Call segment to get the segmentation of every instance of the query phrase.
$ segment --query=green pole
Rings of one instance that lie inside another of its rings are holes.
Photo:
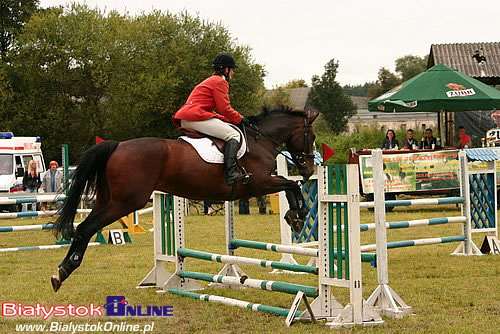
[[[328,204],[328,229],[329,247],[328,251],[329,251],[328,259],[329,263],[329,277],[334,279],[334,267],[335,263],[334,258],[334,238],[333,233],[334,229],[333,220],[333,211],[334,213],[333,203],[329,202]],[[327,181],[327,191],[329,195],[333,193],[332,187],[333,188],[332,182],[333,178],[333,166],[329,165],[331,166],[327,166],[327,174],[328,172]]]
[[[342,280],[343,276],[343,270],[342,247],[343,249],[342,242],[342,210],[341,212],[342,203],[336,203],[336,217],[335,224],[337,229],[336,248],[337,278]],[[341,165],[335,165],[336,194],[341,194],[341,182],[342,180]]]
[[[69,161],[68,148],[68,144],[62,144],[62,163],[64,176],[65,188],[65,194],[68,195],[69,190],[68,186],[69,182]]]
[[[161,245],[161,249],[162,255],[166,255],[166,245],[165,224],[165,199],[166,195],[162,194],[160,196],[160,225]]]
[[[345,278],[348,280],[350,276],[349,265],[349,238],[348,215],[348,205],[347,201],[344,205],[344,244],[345,254],[346,254],[344,258],[345,266]],[[343,190],[344,194],[347,194],[347,184],[348,180],[347,175],[347,165],[342,165],[343,175]]]

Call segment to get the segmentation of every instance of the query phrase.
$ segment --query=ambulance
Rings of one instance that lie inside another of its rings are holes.
[[[38,170],[42,178],[46,170],[45,164],[41,148],[41,142],[39,137],[15,137],[12,132],[0,132],[0,195],[5,194],[23,191],[22,182],[25,170],[27,170],[29,161],[34,160],[38,166]]]

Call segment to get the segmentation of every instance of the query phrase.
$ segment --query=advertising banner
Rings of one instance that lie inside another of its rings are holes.
[[[459,172],[458,150],[452,150],[448,151],[444,151],[398,154],[391,154],[383,155],[384,166],[385,192],[403,192],[426,191],[448,189],[459,188]],[[373,193],[373,173],[371,160],[371,156],[359,156],[360,163],[362,188],[364,193]]]

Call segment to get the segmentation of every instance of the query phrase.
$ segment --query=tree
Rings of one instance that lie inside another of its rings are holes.
[[[402,82],[400,78],[389,70],[383,67],[378,71],[378,79],[373,87],[368,90],[370,98],[372,99],[381,95],[400,84]]]
[[[308,87],[307,83],[302,79],[294,79],[296,80],[292,80],[285,84],[286,85],[280,86],[286,89],[297,88],[303,88]]]
[[[408,55],[399,58],[395,60],[396,70],[397,74],[392,73],[391,71],[383,67],[378,71],[378,79],[375,84],[368,92],[371,99],[378,97],[391,89],[419,74],[426,70],[428,55],[423,57]]]
[[[396,59],[395,63],[396,67],[395,66],[396,71],[400,76],[400,77],[403,82],[408,80],[417,75],[425,71],[427,66],[427,62],[428,56],[421,57],[413,55],[408,55],[403,57]]]
[[[5,77],[9,85],[0,85],[0,91],[6,91],[5,98],[0,95],[0,118],[3,124],[17,135],[41,135],[45,154],[48,159],[59,159],[60,144],[69,143],[72,161],[93,144],[96,135],[106,139],[124,140],[147,136],[174,138],[179,134],[171,122],[172,116],[185,102],[193,87],[212,73],[211,62],[218,53],[227,52],[233,55],[238,65],[238,69],[231,83],[230,96],[233,107],[244,115],[258,109],[258,93],[263,86],[264,71],[261,65],[253,62],[250,47],[237,45],[226,28],[219,24],[210,22],[184,12],[175,14],[156,11],[134,17],[113,12],[108,14],[86,6],[74,4],[66,8],[52,8],[34,14],[19,36],[17,47],[9,52],[9,64],[0,68],[0,77]]]
[[[375,86],[375,82],[367,82],[362,85],[344,85],[343,89],[346,94],[350,96],[369,96],[368,93],[369,89]]]
[[[357,108],[350,98],[344,92],[340,84],[336,81],[336,77],[339,65],[333,58],[325,66],[325,71],[320,78],[316,75],[312,77],[312,87],[308,98],[310,104],[322,113],[323,117],[328,124],[331,131],[337,134],[343,132],[347,124],[348,120],[351,116],[355,115]]]
[[[2,0],[0,3],[0,58],[4,58],[16,37],[21,31],[25,23],[38,8],[39,0]]]
[[[261,93],[261,105],[269,107],[289,106],[291,102],[290,99],[290,95],[287,90],[284,86],[277,86],[270,90],[263,89]]]

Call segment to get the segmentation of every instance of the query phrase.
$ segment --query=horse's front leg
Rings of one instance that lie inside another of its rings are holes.
[[[281,191],[285,191],[287,200],[289,205],[289,209],[286,213],[284,217],[286,221],[296,233],[301,233],[304,226],[304,220],[309,211],[306,205],[300,188],[296,182],[285,178],[281,176],[273,176],[267,185],[270,189],[269,193],[272,193]]]

